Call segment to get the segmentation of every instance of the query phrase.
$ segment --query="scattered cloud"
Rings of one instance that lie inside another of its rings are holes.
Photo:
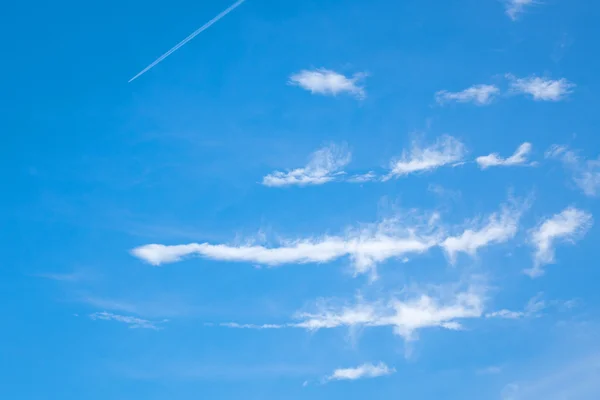
[[[447,237],[441,244],[452,264],[456,261],[457,254],[462,252],[474,257],[478,250],[483,247],[493,244],[503,243],[513,238],[518,231],[520,218],[522,213],[527,206],[526,205],[513,204],[502,206],[502,211],[491,214],[484,225],[477,221],[470,223],[474,226],[463,231],[460,235]]]
[[[392,161],[390,167],[391,171],[385,179],[403,176],[413,173],[431,171],[446,165],[456,165],[461,163],[466,153],[466,149],[463,143],[453,137],[448,135],[444,135],[428,146],[422,148],[417,142],[413,142],[410,152],[403,152],[401,157]]]
[[[107,312],[98,312],[90,315],[90,317],[93,320],[116,321],[129,325],[129,328],[136,329],[148,329],[157,330],[161,329],[157,326],[157,322],[154,322],[136,317],[119,315]],[[164,320],[160,322],[167,322],[167,320]]]
[[[369,273],[375,278],[377,264],[392,258],[399,258],[409,254],[424,253],[439,242],[431,232],[433,227],[427,224],[435,221],[429,221],[421,226],[420,222],[396,219],[388,219],[376,224],[370,224],[358,229],[349,229],[344,236],[327,236],[281,241],[279,246],[269,247],[258,245],[235,245],[200,243],[168,246],[159,244],[151,244],[132,249],[133,255],[155,266],[167,263],[177,262],[189,256],[198,256],[215,260],[234,262],[246,262],[274,267],[289,264],[326,263],[347,256],[352,260],[355,275]]]
[[[593,222],[592,215],[588,213],[573,207],[570,207],[557,214],[543,221],[538,227],[531,230],[530,235],[531,244],[535,247],[534,260],[534,267],[525,272],[532,277],[538,277],[544,274],[543,265],[555,263],[555,252],[554,247],[557,241],[573,243],[585,234],[591,226]]]
[[[285,172],[276,171],[264,177],[262,183],[263,185],[272,187],[317,185],[321,185],[334,180],[343,173],[341,169],[347,165],[351,160],[351,153],[344,144],[340,146],[331,144],[316,151],[311,155],[308,164],[304,167]]]
[[[511,81],[510,85],[512,93],[520,93],[532,96],[533,99],[537,101],[559,101],[563,99],[572,92],[575,86],[576,85],[563,78],[558,80],[553,80],[534,76],[526,78],[517,78],[511,75],[507,75],[507,78]]]
[[[62,282],[68,282],[73,283],[88,279],[91,277],[87,274],[82,272],[73,272],[69,273],[42,273],[34,274],[35,277],[47,279]]]
[[[486,314],[486,318],[518,319],[537,316],[539,312],[543,310],[547,306],[546,302],[542,298],[544,293],[539,293],[535,296],[529,300],[523,311],[512,311],[504,309],[498,311],[492,312]]]
[[[528,163],[527,157],[530,153],[532,149],[531,143],[525,142],[519,146],[513,155],[505,159],[501,157],[496,153],[494,153],[484,156],[477,157],[476,161],[481,169],[486,169],[490,167],[501,166],[510,166],[525,165],[530,166],[535,164],[531,163]]]
[[[533,0],[506,0],[506,13],[513,21],[517,19],[525,10],[529,6],[533,5],[536,2]]]
[[[501,373],[503,369],[501,366],[488,366],[490,367],[483,368],[476,371],[478,375],[496,375]]]
[[[290,77],[289,83],[307,90],[314,94],[328,95],[335,96],[341,93],[347,93],[361,99],[366,97],[365,88],[358,83],[367,75],[364,73],[359,73],[355,74],[351,77],[347,77],[334,71],[325,69],[318,69],[316,70],[303,70],[295,74]]]
[[[311,331],[317,331],[322,329],[368,327],[391,327],[396,335],[400,336],[407,342],[417,340],[419,330],[427,328],[441,328],[451,330],[463,330],[460,320],[478,318],[482,316],[484,308],[485,288],[480,285],[471,285],[466,290],[458,291],[455,286],[440,286],[404,294],[404,298],[392,297],[387,303],[381,300],[373,302],[365,302],[360,296],[356,303],[339,306],[332,305],[327,301],[319,301],[315,312],[298,312],[295,317],[298,322],[288,323],[280,325],[260,325],[220,324],[220,326],[240,328],[259,329],[299,328]]]
[[[362,174],[360,174],[349,177],[346,181],[352,183],[363,183],[378,180],[378,176],[373,172],[372,171]]]
[[[586,160],[579,156],[578,153],[569,149],[565,146],[553,145],[546,153],[546,158],[553,158],[561,160],[566,167],[573,173],[573,180],[577,186],[581,189],[584,194],[591,197],[597,196],[600,192],[600,156],[598,159]]]
[[[381,362],[377,364],[366,363],[354,368],[336,369],[331,375],[326,378],[327,381],[350,380],[355,380],[367,378],[373,378],[390,375],[396,372],[395,369],[388,367],[385,363]]]
[[[489,105],[500,92],[499,88],[494,85],[479,84],[481,85],[476,85],[459,92],[451,92],[444,90],[437,92],[435,96],[437,103],[441,105],[445,104],[449,102],[472,103],[479,105]]]

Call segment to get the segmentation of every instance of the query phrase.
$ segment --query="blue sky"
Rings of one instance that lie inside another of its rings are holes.
[[[310,0],[299,2],[248,0],[131,83],[126,82],[166,51],[232,4],[228,1],[110,1],[100,2],[12,2],[0,16],[3,41],[0,177],[4,188],[0,203],[2,251],[0,291],[4,327],[0,331],[0,397],[24,399],[270,399],[597,399],[600,395],[600,302],[598,262],[600,174],[599,56],[596,51],[600,6],[584,0],[509,1],[495,0],[416,1]]]

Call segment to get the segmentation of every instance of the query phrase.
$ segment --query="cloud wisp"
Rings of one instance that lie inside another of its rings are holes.
[[[594,197],[600,194],[600,157],[597,159],[587,160],[582,158],[574,151],[570,150],[565,146],[553,145],[546,153],[546,158],[552,158],[560,160],[572,173],[574,182],[586,196]]]
[[[573,243],[585,235],[593,223],[592,215],[586,212],[573,207],[569,207],[545,220],[530,232],[530,243],[535,248],[533,268],[524,271],[533,278],[544,275],[543,265],[555,263],[555,246],[557,242],[562,242]]]
[[[539,293],[529,300],[525,307],[522,311],[513,311],[506,309],[502,309],[498,311],[492,312],[485,314],[486,318],[514,319],[521,319],[529,317],[534,317],[539,315],[539,312],[546,308],[547,304],[542,298],[544,293]]]
[[[157,330],[162,329],[156,324],[159,324],[155,322],[131,316],[125,316],[111,313],[107,312],[97,312],[90,315],[90,318],[93,320],[114,321],[126,324],[133,329],[148,329]],[[166,319],[158,323],[163,323],[168,321]]]
[[[476,85],[459,92],[451,92],[444,90],[438,91],[435,96],[437,104],[443,105],[450,102],[469,103],[473,103],[477,105],[489,105],[499,93],[500,89],[494,85],[479,84],[481,85]]]
[[[339,145],[331,144],[316,151],[310,156],[308,164],[304,167],[291,170],[286,172],[276,171],[265,176],[262,181],[262,185],[273,187],[321,185],[330,182],[338,178],[345,173],[341,170],[351,161],[351,154],[346,145]]]
[[[525,142],[519,146],[513,155],[507,158],[502,158],[498,153],[494,153],[484,156],[477,157],[476,161],[481,169],[486,169],[491,167],[508,166],[531,166],[536,164],[528,162],[527,156],[531,153],[532,147],[531,143]]]
[[[361,379],[374,378],[391,375],[396,372],[394,368],[390,368],[383,362],[376,363],[378,364],[368,363],[352,368],[342,368],[334,370],[332,374],[324,379],[327,381],[337,381],[348,380],[352,381]]]
[[[523,211],[527,208],[526,204],[503,205],[501,211],[491,214],[484,225],[476,221],[471,223],[471,227],[465,230],[459,235],[447,237],[440,245],[447,255],[451,263],[455,263],[458,253],[465,253],[471,256],[475,256],[480,248],[493,244],[503,243],[515,237],[519,227],[519,222]]]
[[[173,53],[193,39],[198,35],[210,27],[245,2],[245,0],[238,0],[233,4],[229,7],[220,13],[208,22],[187,37],[157,59],[133,77],[127,82],[129,83],[133,81],[148,71],[161,62]]]
[[[453,137],[448,135],[444,135],[428,146],[422,147],[417,142],[413,142],[411,150],[403,153],[400,157],[392,161],[390,165],[391,170],[384,180],[405,176],[414,173],[432,171],[444,166],[453,166],[461,163],[467,151],[463,143]]]
[[[524,94],[530,96],[537,101],[552,101],[556,102],[562,100],[572,93],[575,86],[576,85],[563,78],[558,80],[553,80],[534,76],[526,78],[517,78],[509,74],[507,77],[510,81],[510,90],[514,93]]]
[[[351,78],[334,71],[326,69],[318,69],[316,70],[303,70],[295,74],[290,77],[289,84],[300,87],[311,92],[313,94],[317,94],[329,96],[337,96],[338,94],[347,93],[361,99],[366,98],[366,90],[358,83],[367,75],[363,73],[354,74]]]
[[[246,329],[271,329],[294,328],[304,329],[308,331],[318,331],[324,329],[370,327],[391,327],[394,334],[401,337],[407,342],[418,340],[418,332],[423,329],[432,328],[438,328],[450,330],[463,330],[462,320],[479,318],[483,315],[485,299],[485,288],[478,285],[471,285],[465,290],[457,291],[455,287],[437,287],[432,290],[423,290],[413,293],[405,293],[403,298],[393,297],[388,301],[365,302],[362,298],[358,298],[357,302],[340,306],[324,301],[318,303],[315,312],[300,312],[295,315],[296,322],[277,325],[248,325],[227,323],[218,325],[224,327]]]
[[[438,240],[431,226],[410,223],[396,219],[389,219],[377,224],[371,224],[359,229],[350,229],[344,235],[315,237],[281,241],[279,246],[269,247],[261,245],[237,245],[198,243],[168,246],[159,244],[151,244],[132,249],[133,255],[155,266],[167,263],[177,262],[191,256],[197,256],[220,261],[253,263],[273,267],[289,264],[327,263],[348,256],[352,262],[355,275],[369,273],[375,279],[377,264],[393,258],[403,257],[407,255],[424,253],[437,244]]]
[[[527,7],[532,5],[536,2],[533,0],[506,0],[506,13],[513,21],[517,20],[520,15],[524,12]]]

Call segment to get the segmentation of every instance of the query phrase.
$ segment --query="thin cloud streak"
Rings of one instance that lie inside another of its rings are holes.
[[[193,39],[198,35],[210,27],[239,6],[247,0],[239,0],[225,10],[220,13],[208,22],[198,29],[191,34],[157,59],[149,65],[128,81],[130,83],[151,69],[187,43]]]
[[[456,102],[465,103],[471,102],[480,105],[489,105],[499,93],[500,89],[494,85],[480,84],[482,85],[476,85],[459,92],[451,92],[444,90],[437,92],[435,96],[437,103],[441,105],[452,101]]]
[[[525,142],[519,146],[513,155],[505,159],[500,157],[498,153],[494,153],[484,156],[477,157],[476,161],[481,169],[486,169],[492,167],[499,166],[512,166],[525,165],[529,166],[536,165],[533,163],[527,163],[527,156],[531,153],[532,147],[531,143]]]
[[[90,315],[90,318],[93,320],[114,321],[123,323],[128,325],[132,329],[144,329],[159,330],[162,329],[158,327],[156,322],[151,321],[135,317],[129,316],[125,316],[111,313],[107,312],[98,312]],[[167,322],[167,320],[164,320],[160,322]]]
[[[378,364],[366,363],[354,368],[345,368],[337,369],[329,376],[324,379],[327,381],[354,380],[368,378],[373,378],[390,375],[396,372],[395,369],[388,367],[384,362],[379,362]]]

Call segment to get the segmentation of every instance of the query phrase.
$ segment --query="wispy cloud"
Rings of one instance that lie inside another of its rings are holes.
[[[413,173],[431,171],[443,166],[459,164],[463,159],[466,153],[466,149],[463,143],[451,136],[444,135],[428,146],[422,147],[417,142],[413,142],[411,150],[402,154],[399,158],[392,161],[390,165],[391,171],[385,179],[403,176]]]
[[[565,146],[553,145],[546,153],[546,158],[555,158],[561,160],[566,167],[573,173],[573,180],[578,187],[582,190],[584,194],[591,197],[596,196],[600,193],[600,156],[598,159],[586,160],[579,156],[578,153],[569,149]]]
[[[390,375],[396,372],[395,369],[388,367],[384,362],[379,362],[378,364],[366,363],[354,368],[350,368],[336,369],[331,375],[326,378],[327,381],[354,380],[369,378],[373,378]]]
[[[530,153],[532,149],[531,143],[525,142],[519,146],[513,155],[505,159],[501,157],[498,153],[493,153],[486,156],[477,157],[476,161],[481,169],[486,169],[490,167],[501,166],[514,166],[523,165],[530,166],[535,164],[529,163],[527,157]]]
[[[564,99],[569,94],[573,92],[574,84],[563,78],[558,80],[553,80],[534,76],[526,78],[517,78],[509,74],[507,77],[510,81],[511,92],[529,95],[536,101],[559,101]]]
[[[476,85],[459,92],[451,92],[444,90],[437,92],[435,96],[437,103],[442,105],[449,102],[472,103],[479,105],[485,105],[490,104],[493,100],[500,92],[499,88],[494,85],[479,84],[481,85]]]
[[[220,324],[225,327],[256,329],[300,328],[310,331],[317,331],[323,329],[367,327],[391,327],[396,335],[400,336],[407,342],[417,340],[419,330],[430,328],[441,328],[451,330],[463,330],[460,320],[480,318],[484,311],[485,289],[482,285],[471,285],[465,290],[458,292],[454,286],[442,286],[427,290],[422,290],[404,294],[405,298],[392,297],[389,301],[364,302],[360,297],[356,303],[341,306],[331,305],[326,301],[318,302],[316,312],[298,312],[295,317],[298,322],[288,323],[280,325],[258,325]]]
[[[107,312],[98,312],[90,315],[90,317],[93,320],[114,321],[126,324],[133,329],[148,329],[157,330],[161,329],[157,326],[158,323],[151,321],[135,317],[129,316],[125,316],[111,313]],[[159,323],[166,322],[168,320],[164,320]]]
[[[276,171],[264,177],[262,183],[263,185],[272,187],[317,185],[321,185],[334,180],[342,174],[341,169],[347,165],[351,160],[351,154],[346,145],[339,145],[331,144],[316,151],[311,155],[308,164],[304,167],[285,172]]]
[[[529,6],[533,5],[536,2],[533,0],[506,0],[506,13],[513,21],[517,19],[525,10]]]
[[[36,277],[62,282],[67,282],[74,283],[79,282],[85,280],[92,279],[92,274],[86,272],[80,271],[74,271],[76,272],[64,273],[39,273],[32,275]]]
[[[334,71],[325,69],[318,69],[316,70],[303,70],[291,76],[289,83],[307,90],[314,94],[328,95],[335,96],[342,93],[347,93],[355,96],[358,98],[362,98],[366,97],[365,88],[358,83],[367,75],[363,73],[357,73],[351,77],[347,77]]]
[[[537,316],[539,312],[546,308],[547,304],[543,299],[543,293],[539,293],[529,300],[525,307],[522,311],[514,311],[503,309],[498,311],[492,312],[486,314],[486,318],[518,319]]]
[[[493,244],[503,243],[513,238],[518,231],[520,218],[527,204],[516,204],[504,205],[499,213],[497,212],[490,215],[484,225],[477,221],[469,223],[473,226],[463,231],[460,235],[447,237],[441,244],[448,257],[453,264],[456,260],[457,254],[462,252],[474,257],[478,250],[483,247]]]
[[[177,262],[189,256],[198,256],[220,261],[252,263],[274,267],[289,264],[327,263],[348,255],[352,261],[355,274],[371,273],[374,278],[377,264],[386,260],[413,254],[423,253],[438,243],[432,232],[434,228],[427,223],[413,222],[397,219],[387,219],[380,223],[367,225],[358,229],[349,229],[344,236],[325,236],[281,241],[279,246],[271,247],[260,245],[237,245],[198,243],[171,246],[152,244],[139,247],[132,250],[133,255],[153,265]]]
[[[191,34],[157,59],[133,77],[127,82],[131,82],[139,77],[151,69],[194,38],[208,28],[242,4],[246,0],[238,0],[232,5],[220,13],[208,22],[198,29]]]
[[[544,274],[543,266],[555,262],[555,252],[554,247],[557,241],[564,242],[573,243],[586,234],[593,222],[592,215],[586,212],[573,207],[570,207],[557,214],[545,220],[537,227],[530,231],[530,241],[536,250],[534,254],[534,267],[524,272],[533,277],[538,277]]]
[[[363,183],[378,180],[378,177],[376,173],[372,171],[362,174],[360,174],[349,177],[346,181],[352,183]]]

